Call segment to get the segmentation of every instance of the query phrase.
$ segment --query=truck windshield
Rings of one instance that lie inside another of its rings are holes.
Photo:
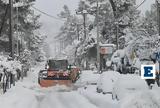
[[[68,65],[68,64],[67,60],[49,60],[48,64],[49,68],[49,69],[54,70],[66,70]]]

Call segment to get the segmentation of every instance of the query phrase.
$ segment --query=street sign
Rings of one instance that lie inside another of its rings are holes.
[[[100,50],[100,54],[112,54],[113,52],[113,47],[101,47]]]
[[[106,54],[106,51],[107,49],[103,47],[100,48],[100,53],[102,54]]]

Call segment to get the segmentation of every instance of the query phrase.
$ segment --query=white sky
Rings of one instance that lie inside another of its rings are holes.
[[[150,10],[150,5],[156,2],[154,1],[156,0],[146,0],[146,2],[140,7],[139,8],[142,12],[143,15],[146,10]],[[137,5],[138,5],[144,0],[137,0]]]
[[[68,5],[68,6],[73,13],[74,11],[77,7],[79,0],[37,0],[36,3],[35,7],[36,6],[39,9],[51,15],[56,16],[58,15],[56,14],[59,14],[63,9],[64,4]],[[42,28],[42,32],[46,33],[46,34],[51,36],[51,35],[53,36],[57,34],[61,25],[64,23],[58,20],[55,20],[42,14],[40,20],[43,25]]]
[[[62,9],[64,4],[68,5],[68,6],[73,13],[77,7],[79,0],[37,0],[36,3],[36,7],[43,11],[52,15],[57,16],[57,15]],[[58,33],[59,29],[63,22],[56,20],[55,20],[44,15],[41,15],[41,16],[40,20],[43,25],[42,28],[42,32],[44,32],[46,34],[51,36],[52,35],[53,37]],[[156,1],[154,0],[146,0],[146,2],[138,9],[142,10],[142,14],[143,13],[147,10],[150,9],[150,5]],[[144,0],[137,0],[137,5],[141,3]]]

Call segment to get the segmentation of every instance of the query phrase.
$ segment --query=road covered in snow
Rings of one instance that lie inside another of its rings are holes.
[[[78,92],[64,86],[57,86],[49,88],[42,88],[38,85],[37,80],[37,72],[39,72],[39,71],[38,67],[37,69],[32,69],[32,72],[30,72],[29,76],[22,81],[18,82],[15,87],[13,87],[9,90],[8,90],[6,94],[0,96],[0,106],[3,108],[54,108],[87,108],[85,107],[92,108],[98,108],[93,104],[86,98]]]
[[[91,103],[84,97],[77,92],[75,91],[71,91],[64,87],[57,87],[45,89],[41,89],[35,85],[29,86],[27,86],[31,84],[27,83],[26,84],[17,86],[10,90],[4,95],[0,97],[0,106],[3,106],[3,108],[54,108],[85,108],[86,106],[92,108],[96,108],[96,106]]]
[[[42,88],[38,85],[37,80],[38,75],[37,75],[39,71],[41,66],[36,67],[38,68],[33,68],[27,78],[23,79],[23,81],[21,81],[17,82],[15,87],[13,87],[9,90],[5,94],[0,96],[0,107],[3,108],[56,108],[160,108],[160,95],[159,88],[153,89],[154,90],[142,91],[131,94],[121,100],[117,101],[112,99],[112,95],[111,94],[107,94],[97,93],[96,88],[97,87],[96,82],[100,76],[100,75],[96,73],[93,71],[83,71],[81,77],[74,87],[70,88],[63,86],[58,86],[47,88]]]

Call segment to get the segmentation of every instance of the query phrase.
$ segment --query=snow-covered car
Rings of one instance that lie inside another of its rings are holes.
[[[132,68],[132,72],[138,75],[140,75],[141,63],[139,58],[135,57],[133,60],[131,68]]]
[[[118,72],[114,71],[105,71],[107,72],[103,72],[99,78],[99,79],[97,83],[97,88],[96,88],[98,93],[102,93],[101,92],[104,94],[108,94],[106,93],[112,94],[113,86],[116,81],[118,78],[120,74]]]
[[[121,100],[122,99],[125,97],[126,97],[132,93],[135,93],[139,91],[144,91],[148,89],[147,82],[146,84],[145,80],[141,79],[141,77],[137,75],[128,74],[126,75],[121,75],[114,85],[112,93],[113,95],[113,99]]]
[[[100,76],[100,74],[94,73],[97,71],[85,70],[87,71],[82,71],[81,75],[80,73],[80,77],[76,82],[76,84],[80,86],[93,85],[97,85],[97,82]]]
[[[131,65],[128,57],[125,51],[126,50],[117,50],[112,56],[111,61],[113,70],[117,71],[124,74],[129,73],[131,73]]]
[[[107,61],[106,64],[106,66],[107,70],[111,70],[112,68],[112,62],[111,61]]]
[[[119,50],[118,50],[112,55],[111,60],[112,66],[115,71],[119,71],[118,70],[120,67],[120,54],[121,54]]]
[[[95,64],[90,64],[89,67],[91,70],[96,70],[96,68]]]

